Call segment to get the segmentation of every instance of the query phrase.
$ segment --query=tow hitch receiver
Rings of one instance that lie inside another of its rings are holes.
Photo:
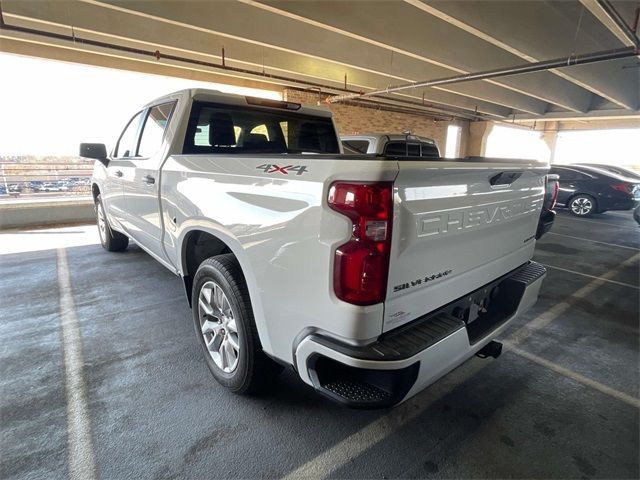
[[[501,355],[502,349],[502,343],[493,340],[475,354],[480,358],[485,358],[492,357],[497,359]]]

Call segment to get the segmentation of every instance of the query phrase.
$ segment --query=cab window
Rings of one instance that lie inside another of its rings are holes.
[[[367,154],[370,143],[368,140],[343,140],[342,142],[343,148],[345,153],[356,154]]]
[[[161,147],[166,127],[176,102],[171,102],[150,108],[142,130],[137,157],[148,158],[154,155]]]
[[[138,131],[141,119],[142,119],[144,111],[141,111],[134,116],[129,122],[122,133],[117,143],[113,156],[116,158],[134,157],[137,149],[138,135]]]

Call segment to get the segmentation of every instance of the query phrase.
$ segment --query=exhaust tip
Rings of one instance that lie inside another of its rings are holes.
[[[475,354],[480,358],[484,359],[490,357],[497,359],[501,355],[502,351],[503,344],[494,340],[492,340],[480,350]]]

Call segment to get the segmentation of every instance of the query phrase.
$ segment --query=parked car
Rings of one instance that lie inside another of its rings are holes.
[[[433,139],[414,135],[404,134],[369,133],[354,135],[343,135],[340,137],[343,147],[345,153],[356,154],[371,154],[389,156],[436,158],[440,158],[440,153],[437,144]]]
[[[64,181],[55,181],[51,182],[44,182],[40,184],[35,187],[36,191],[41,192],[61,192],[68,191],[69,188]]]
[[[633,179],[640,180],[640,173],[636,171],[626,168],[622,167],[603,164],[583,163],[573,164],[579,166],[583,166],[595,168],[624,177]]]
[[[640,199],[640,182],[636,180],[610,173],[596,168],[576,165],[564,166],[553,165],[549,173],[558,175],[559,181],[558,204],[568,208],[573,215],[584,217],[596,213],[603,213],[609,210],[629,210],[634,208]]]
[[[634,209],[633,216],[636,222],[640,225],[640,205]]]
[[[498,357],[501,345],[492,340],[536,301],[546,268],[531,261],[541,211],[555,201],[545,185],[548,164],[534,161],[456,161],[454,165],[422,160],[391,161],[385,157],[343,155],[329,110],[287,102],[251,98],[198,89],[177,92],[150,103],[130,119],[110,156],[103,144],[81,144],[80,156],[95,159],[92,184],[100,240],[106,251],[125,250],[130,238],[182,280],[206,363],[217,381],[238,394],[257,390],[285,365],[292,365],[302,380],[329,398],[353,407],[380,407],[394,405],[409,398],[475,354]],[[135,294],[144,295],[143,284]]]

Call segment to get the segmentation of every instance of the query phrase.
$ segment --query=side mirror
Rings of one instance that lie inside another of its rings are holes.
[[[89,158],[97,160],[106,165],[107,161],[107,156],[106,147],[104,144],[96,143],[81,143],[80,145],[79,156],[85,158]]]

